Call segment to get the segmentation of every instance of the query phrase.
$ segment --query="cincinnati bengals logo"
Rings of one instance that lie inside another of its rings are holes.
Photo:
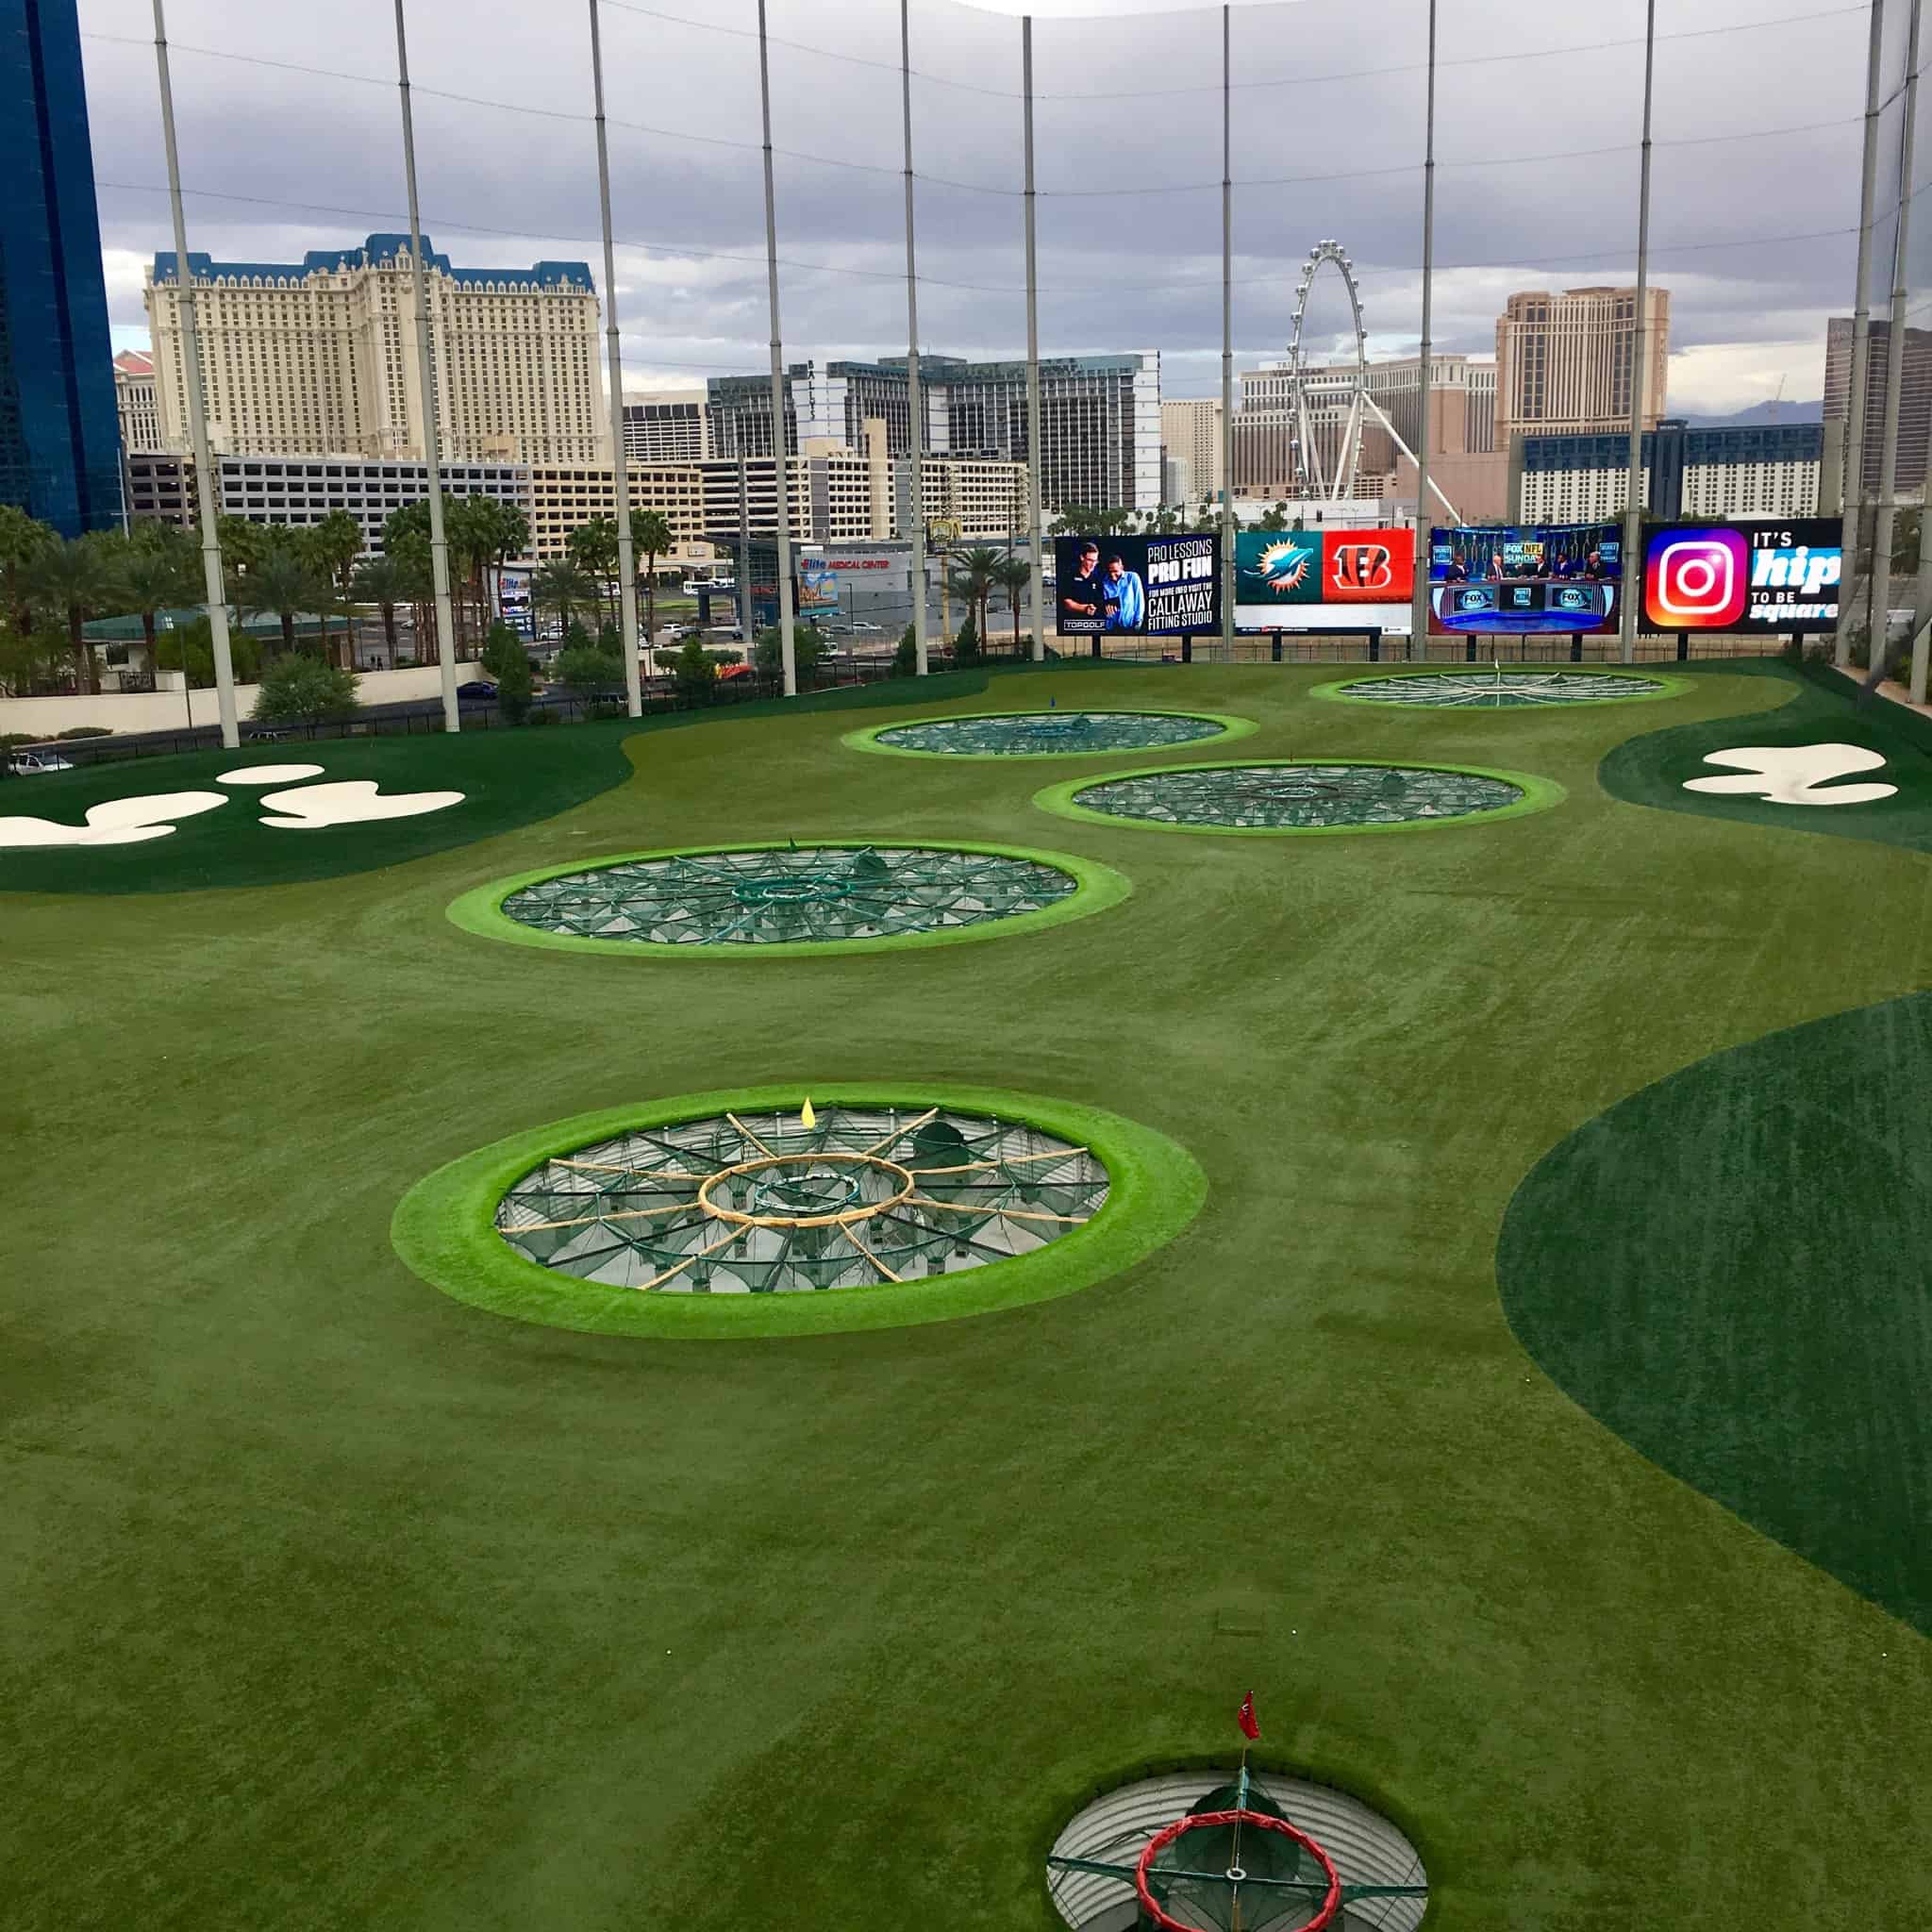
[[[1388,590],[1394,581],[1389,546],[1379,543],[1338,545],[1333,551],[1332,585],[1339,591],[1361,594]]]

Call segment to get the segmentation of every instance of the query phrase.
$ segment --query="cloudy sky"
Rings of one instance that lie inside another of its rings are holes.
[[[1671,406],[1700,413],[1821,393],[1824,317],[1851,307],[1866,39],[1864,8],[1798,0],[1661,0],[1656,94],[1652,276],[1672,292]],[[1136,13],[1130,0],[1041,0],[1034,14],[1041,350],[1158,349],[1167,395],[1219,393],[1222,137],[1220,8]],[[1441,0],[1434,336],[1439,347],[1490,352],[1502,299],[1515,290],[1631,279],[1635,258],[1643,0],[1557,9],[1528,0]],[[1426,0],[1305,0],[1233,8],[1234,338],[1243,367],[1284,353],[1302,256],[1321,237],[1339,237],[1357,262],[1372,355],[1412,352],[1419,335]],[[755,0],[605,0],[602,12],[626,388],[688,385],[768,363]],[[248,0],[170,0],[168,17],[191,247],[228,259],[281,261],[406,225],[391,0],[285,8]],[[586,0],[508,9],[463,0],[409,0],[424,228],[460,265],[600,259]],[[788,358],[903,352],[907,338],[897,0],[769,0],[783,334]],[[928,353],[1024,353],[1021,37],[1017,6],[912,0],[920,341]],[[142,269],[170,240],[148,0],[80,0],[108,281],[117,347],[143,343]],[[1307,341],[1325,345],[1346,321],[1340,284],[1324,275],[1310,299]]]

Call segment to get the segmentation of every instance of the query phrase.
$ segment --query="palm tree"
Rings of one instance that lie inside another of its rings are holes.
[[[1002,558],[995,573],[995,583],[1008,594],[1012,627],[1012,648],[1016,658],[1021,654],[1020,632],[1020,608],[1022,598],[1030,588],[1032,575],[1030,559],[1010,553]]]
[[[316,575],[339,592],[334,608],[344,613],[345,663],[353,667],[353,641],[349,634],[349,588],[351,575],[364,546],[360,522],[346,510],[334,508],[304,532],[302,547]]]
[[[400,605],[417,602],[425,591],[422,574],[405,549],[401,554],[388,554],[369,558],[359,565],[351,581],[351,593],[360,601],[376,605],[381,614],[391,668],[394,667],[397,652],[396,610]]]
[[[632,513],[633,545],[645,551],[647,564],[642,574],[647,604],[646,637],[655,642],[655,569],[658,557],[674,549],[675,539],[666,517],[657,509]]]
[[[120,602],[140,615],[151,670],[158,667],[156,617],[158,610],[173,605],[198,601],[202,587],[192,582],[192,556],[180,544],[152,545],[131,546],[119,562],[116,575]]]
[[[571,532],[567,541],[571,560],[597,582],[601,599],[608,596],[610,600],[607,608],[609,621],[615,625],[615,592],[612,582],[618,567],[619,552],[617,526],[614,518],[594,518]]]
[[[27,603],[66,625],[80,693],[98,694],[99,685],[92,651],[84,639],[83,626],[88,616],[115,601],[116,578],[112,558],[96,541],[84,538],[59,541],[37,550],[20,569],[20,586]]]
[[[271,548],[242,577],[235,592],[236,607],[242,617],[273,614],[279,617],[284,649],[291,652],[295,648],[294,615],[325,600],[325,588],[308,565],[289,547]]]
[[[1004,558],[1002,553],[989,546],[979,545],[967,550],[957,560],[948,581],[950,589],[968,602],[974,618],[976,634],[984,650],[987,637],[987,606],[992,591],[1001,582],[999,572]]]
[[[0,581],[4,581],[5,603],[17,631],[24,635],[31,627],[28,602],[22,588],[21,573],[31,559],[58,541],[53,529],[12,505],[0,505]]]
[[[554,560],[541,566],[533,574],[530,590],[532,606],[538,608],[549,608],[557,610],[560,628],[567,632],[574,608],[596,605],[599,600],[598,587],[594,579],[575,561],[566,558]]]
[[[509,557],[529,554],[531,534],[527,516],[515,505],[491,496],[474,499],[477,507],[474,514],[479,537],[487,539],[489,558],[500,575]],[[500,604],[492,599],[490,615],[493,621],[501,615]]]

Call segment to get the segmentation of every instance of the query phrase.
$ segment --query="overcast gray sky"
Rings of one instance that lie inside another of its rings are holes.
[[[1746,0],[1660,0],[1652,278],[1672,291],[1671,406],[1700,412],[1821,393],[1824,317],[1851,307],[1866,25],[1863,7],[1765,0],[1766,25]],[[1042,350],[1159,349],[1167,395],[1218,393],[1220,337],[1221,13],[1068,1],[1034,9]],[[1531,0],[1441,0],[1435,332],[1438,347],[1492,351],[1494,316],[1512,290],[1630,279],[1634,268],[1643,0],[1557,8]],[[1340,237],[1357,264],[1372,353],[1411,353],[1418,339],[1425,0],[1306,0],[1234,8],[1235,343],[1245,365],[1284,352],[1301,257],[1322,236]],[[755,0],[605,0],[603,16],[626,388],[765,367],[767,341]],[[294,8],[244,0],[170,0],[169,21],[191,246],[226,259],[286,260],[406,225],[390,0]],[[476,0],[410,0],[423,219],[437,246],[464,265],[599,258],[586,0],[513,8]],[[783,330],[788,358],[903,352],[906,342],[897,0],[770,0]],[[922,348],[972,355],[1024,353],[1019,9],[914,0],[912,26]],[[170,242],[148,0],[81,0],[108,293],[118,346],[143,341],[142,267]],[[1309,340],[1334,338],[1345,307],[1331,276],[1311,300]]]

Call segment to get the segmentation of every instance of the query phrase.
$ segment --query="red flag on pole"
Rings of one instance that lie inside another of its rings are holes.
[[[1253,1695],[1252,1690],[1245,1695],[1238,1712],[1238,1724],[1243,1735],[1251,1741],[1258,1740],[1260,1736],[1258,1723],[1255,1712]]]

